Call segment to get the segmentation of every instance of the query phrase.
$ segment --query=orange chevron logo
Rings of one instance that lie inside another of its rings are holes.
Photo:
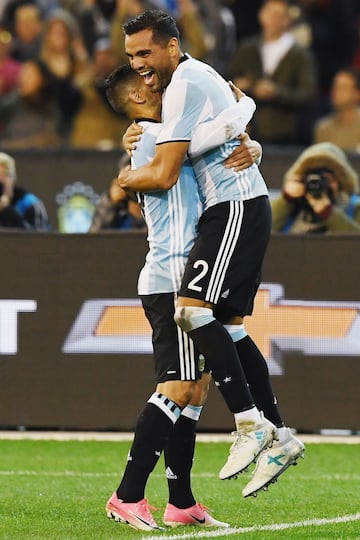
[[[253,315],[245,320],[246,328],[268,361],[271,373],[280,375],[284,371],[280,361],[273,359],[274,346],[281,351],[301,350],[304,355],[332,356],[360,355],[360,302],[289,300],[284,297],[284,290],[281,285],[264,283],[261,286],[256,297]],[[109,300],[103,299],[85,301],[63,347],[63,353],[74,353],[152,354],[151,329],[144,315],[141,303],[138,299]]]

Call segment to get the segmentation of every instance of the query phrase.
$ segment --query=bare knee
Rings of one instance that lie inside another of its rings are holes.
[[[183,409],[191,400],[193,396],[194,390],[196,386],[196,381],[166,381],[157,385],[157,391],[158,391],[173,401]]]
[[[197,381],[194,390],[190,403],[191,405],[196,406],[203,406],[206,401],[209,389],[209,383],[211,379],[211,374],[207,372],[203,373],[203,374],[201,379]]]

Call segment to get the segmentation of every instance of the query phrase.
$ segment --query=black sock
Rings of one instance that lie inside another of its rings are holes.
[[[284,425],[277,406],[277,402],[272,389],[268,367],[265,359],[253,340],[248,336],[236,342],[235,345],[249,385],[252,396],[258,409],[263,411],[265,417],[272,422],[275,426],[280,427]]]
[[[152,403],[147,403],[139,417],[136,425],[134,438],[123,477],[117,491],[117,497],[125,502],[136,502],[144,498],[145,489],[146,483],[150,474],[154,468],[166,444],[174,424],[170,417],[157,406]],[[179,415],[182,410],[178,407]]]
[[[195,444],[195,434],[197,422],[183,415],[181,415],[175,424],[164,450],[164,454],[169,493],[169,503],[179,508],[188,508],[196,504],[191,488],[191,482],[190,477],[193,460]]]
[[[252,408],[254,405],[254,401],[249,390],[243,369],[237,353],[236,348],[230,336],[221,323],[215,320],[210,323],[189,332],[189,335],[201,353],[205,356],[207,365],[211,369],[213,378],[231,412],[236,413]]]

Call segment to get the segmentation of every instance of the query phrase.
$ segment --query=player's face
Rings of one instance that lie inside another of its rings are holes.
[[[160,121],[161,116],[161,112],[162,98],[160,93],[152,90],[151,87],[145,84],[142,78],[141,86],[141,90],[146,100],[147,105],[153,112],[154,116],[157,116]]]
[[[140,74],[143,78],[145,85],[150,88],[152,92],[161,92],[169,83],[176,65],[176,48],[177,40],[171,39],[165,47],[153,41],[152,36],[152,30],[145,29],[135,34],[125,36],[125,49],[128,56],[131,67]]]

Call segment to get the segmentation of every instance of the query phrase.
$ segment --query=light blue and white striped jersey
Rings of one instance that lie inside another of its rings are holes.
[[[195,237],[197,224],[201,211],[196,182],[193,170],[188,159],[183,164],[178,182],[169,191],[161,191],[142,193],[138,195],[148,229],[148,236],[149,250],[146,257],[146,262],[140,273],[138,283],[138,293],[142,295],[172,292],[178,292],[186,262]],[[155,145],[157,137],[161,128],[161,124],[150,122],[139,122],[145,130],[133,153],[132,160],[132,168],[136,169],[152,160],[155,153]]]
[[[213,68],[204,63],[187,56],[185,60],[181,61],[164,93],[162,109],[162,128],[156,143],[159,144],[174,141],[191,141],[195,127],[199,124],[213,119],[223,111],[234,104],[234,97],[228,84]],[[231,200],[245,200],[268,194],[267,186],[256,164],[240,172],[225,168],[223,162],[232,152],[239,141],[232,140],[193,159],[191,159],[198,185],[200,198],[205,210],[209,207],[219,203]]]
[[[149,249],[144,266],[140,273],[138,284],[138,293],[142,295],[155,294],[178,291],[187,259],[195,238],[198,219],[203,211],[198,194],[198,187],[190,160],[186,159],[183,164],[178,182],[168,191],[145,192],[138,195],[148,229],[148,237]],[[239,102],[225,110],[210,122],[198,125],[194,131],[189,150],[192,155],[197,155],[243,132],[255,109],[255,103],[251,98],[243,97]],[[154,158],[156,141],[162,127],[160,123],[145,121],[139,123],[145,130],[133,153],[132,160],[132,168],[136,169],[150,162]]]

